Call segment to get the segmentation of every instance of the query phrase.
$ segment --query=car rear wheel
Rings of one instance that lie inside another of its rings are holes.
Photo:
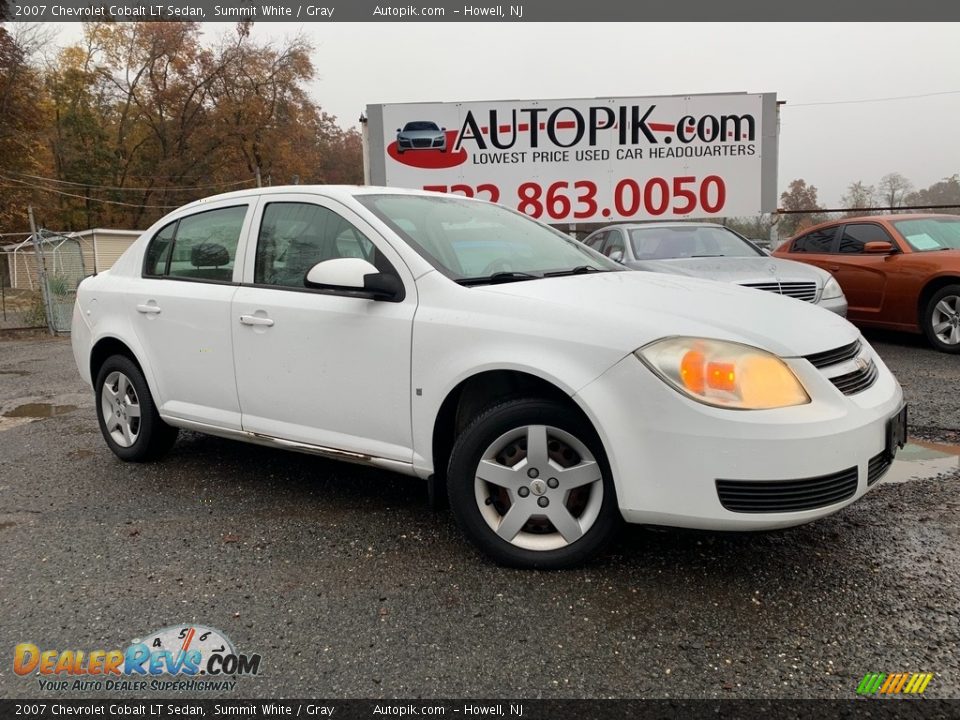
[[[164,423],[157,411],[145,379],[136,364],[126,356],[116,355],[105,360],[98,374],[96,384],[96,408],[99,425],[107,445],[116,456],[125,461],[142,462],[159,458],[172,448],[179,430]]]
[[[521,399],[504,402],[479,414],[462,433],[453,447],[448,472],[448,491],[452,510],[459,526],[477,547],[501,564],[517,567],[552,569],[572,566],[595,556],[613,536],[620,523],[616,496],[602,447],[591,425],[578,413],[561,403],[537,399]]]
[[[922,321],[923,328],[928,339],[933,346],[940,351],[952,353],[960,353],[960,285],[948,285],[935,293],[927,304]]]

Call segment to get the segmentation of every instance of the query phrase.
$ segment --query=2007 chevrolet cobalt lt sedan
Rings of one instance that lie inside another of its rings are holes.
[[[621,522],[727,530],[769,529],[805,523],[836,511],[866,493],[883,474],[906,435],[906,412],[900,386],[855,327],[833,313],[792,299],[708,280],[628,271],[589,248],[512,210],[463,197],[385,188],[295,186],[240,191],[195,202],[171,213],[146,231],[110,270],[84,281],[79,288],[71,338],[79,372],[95,388],[97,417],[107,445],[121,460],[145,461],[169,451],[180,428],[378,466],[445,484],[456,521],[473,543],[502,564],[557,569],[596,555]]]

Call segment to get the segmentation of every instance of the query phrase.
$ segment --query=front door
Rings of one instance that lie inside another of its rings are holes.
[[[315,196],[292,194],[266,197],[258,209],[243,283],[233,299],[233,313],[237,382],[244,430],[279,438],[406,462],[412,461],[410,375],[412,323],[417,304],[414,280],[396,252],[356,214],[338,203]],[[304,288],[304,275],[317,262],[339,257],[363,257],[385,272],[395,273],[405,286],[405,297],[401,302],[378,301]]]

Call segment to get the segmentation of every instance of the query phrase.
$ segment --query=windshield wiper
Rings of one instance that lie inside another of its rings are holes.
[[[485,276],[458,279],[457,283],[465,286],[487,284],[495,284],[528,280],[535,279],[539,279],[543,276],[524,272],[514,271],[501,271]]]
[[[693,255],[689,257],[696,258],[705,258],[720,257],[724,257],[723,255],[717,254],[707,254],[703,255]]]
[[[585,274],[595,272],[609,272],[613,270],[608,270],[594,267],[594,266],[581,265],[567,270],[548,272],[544,273],[544,277],[554,277],[559,276]]]

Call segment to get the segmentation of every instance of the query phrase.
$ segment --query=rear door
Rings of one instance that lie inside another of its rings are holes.
[[[243,285],[234,296],[232,319],[235,334],[237,382],[244,430],[268,436],[409,463],[412,459],[410,377],[412,323],[417,304],[415,283],[398,254],[360,217],[338,202],[318,196],[292,194],[265,196],[255,216]],[[405,297],[399,302],[376,301],[336,291],[307,289],[302,282],[308,269],[318,262],[340,257],[363,257],[383,272],[395,274],[405,286]]]
[[[240,429],[240,411],[234,375],[231,311],[231,304],[238,285],[241,267],[237,257],[238,246],[250,223],[252,201],[235,199],[204,206],[202,210],[187,214],[161,228],[151,240],[146,251],[142,276],[128,297],[135,331],[155,371],[160,414],[196,422],[234,429]]]

